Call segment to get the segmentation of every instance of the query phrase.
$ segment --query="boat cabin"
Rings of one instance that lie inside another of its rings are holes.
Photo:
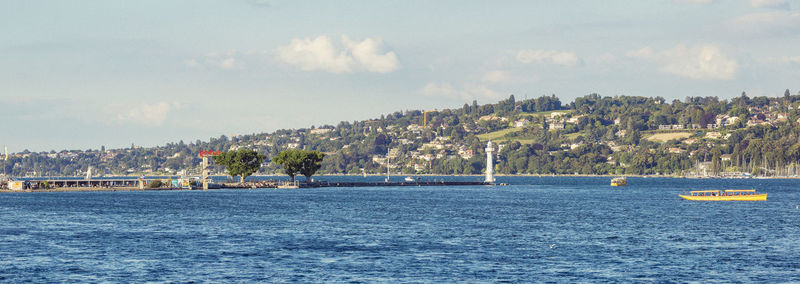
[[[747,190],[741,189],[743,190],[725,190],[724,192],[720,190],[711,190],[691,191],[689,196],[736,196],[753,195],[757,194],[755,190]]]
[[[724,195],[729,196],[733,196],[750,195],[754,195],[756,194],[756,190],[725,190]]]

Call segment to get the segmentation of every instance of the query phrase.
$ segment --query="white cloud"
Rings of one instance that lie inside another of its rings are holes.
[[[644,47],[644,48],[627,52],[627,56],[639,59],[651,59],[655,57],[656,56],[655,52],[652,48],[648,47]]]
[[[181,108],[180,103],[163,102],[147,103],[142,103],[130,109],[130,106],[114,105],[108,106],[107,109],[117,114],[115,120],[121,122],[130,122],[143,125],[152,126],[159,126],[163,124],[167,116],[172,110]]]
[[[424,95],[433,96],[454,97],[458,97],[459,93],[451,84],[443,82],[438,83],[429,83],[423,88],[422,92]]]
[[[767,63],[774,64],[772,63],[787,64],[800,64],[800,56],[784,56],[782,57],[772,57],[760,59],[759,61],[763,63]]]
[[[760,8],[767,8],[788,9],[790,8],[788,1],[784,0],[750,0],[750,2],[753,7]]]
[[[736,34],[767,35],[782,35],[786,34],[793,35],[800,31],[800,13],[787,11],[770,11],[768,12],[750,14],[738,17],[729,23],[732,32]]]
[[[608,63],[612,62],[616,60],[616,56],[610,53],[604,53],[594,58],[595,62],[600,63]]]
[[[184,61],[184,64],[190,67],[196,68],[207,67],[223,69],[228,70],[239,69],[243,69],[244,67],[241,61],[236,59],[242,55],[240,52],[230,51],[228,52],[215,52],[209,53],[205,55],[200,58],[195,58],[189,59]]]
[[[320,36],[314,39],[307,38],[303,39],[293,39],[289,45],[278,48],[278,55],[281,60],[287,63],[298,66],[302,69],[307,71],[316,70],[321,70],[333,73],[337,73],[352,72],[353,59],[344,51],[340,50],[335,46],[330,38],[326,36]]]
[[[629,57],[656,62],[662,65],[660,70],[664,72],[684,77],[699,79],[730,80],[734,78],[738,70],[739,66],[738,62],[727,55],[718,47],[714,45],[700,45],[689,47],[683,45],[679,45],[674,48],[665,51],[657,52],[648,47],[628,52]]]
[[[465,84],[462,88],[458,89],[446,82],[442,82],[438,83],[429,83],[420,91],[424,95],[434,97],[441,97],[464,100],[471,100],[480,98],[485,99],[496,100],[504,98],[502,94],[483,85]]]
[[[363,68],[371,72],[382,73],[386,73],[394,71],[400,66],[396,55],[394,52],[388,52],[384,54],[380,54],[380,48],[383,43],[379,40],[368,38],[360,42],[353,41],[346,37],[343,37],[342,41],[346,45],[356,62],[360,63]]]
[[[235,68],[236,64],[236,60],[232,57],[228,57],[221,60],[220,60],[219,64],[218,64],[220,68],[225,69],[231,69]]]
[[[516,59],[520,62],[526,64],[534,62],[547,62],[559,65],[566,66],[576,66],[580,61],[578,57],[574,53],[561,51],[553,51],[527,49],[529,50],[520,50],[516,55]]]
[[[199,62],[195,59],[189,59],[184,61],[184,64],[191,67],[199,67],[201,66]]]
[[[482,78],[482,81],[493,83],[500,83],[507,82],[511,80],[511,76],[506,71],[498,70],[493,70],[485,73]]]
[[[359,42],[351,40],[343,35],[341,39],[341,43],[338,47],[329,36],[319,36],[315,38],[294,39],[287,45],[278,48],[278,58],[285,63],[297,66],[306,71],[320,70],[332,73],[349,73],[361,70],[379,73],[387,73],[399,69],[399,62],[394,52],[381,53],[382,40],[369,38]]]

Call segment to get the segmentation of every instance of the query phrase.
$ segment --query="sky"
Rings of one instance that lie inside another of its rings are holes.
[[[800,90],[800,0],[504,1],[288,1],[254,0],[132,1],[96,0],[74,1],[0,1],[0,145],[7,145],[10,152],[78,150],[162,145],[180,141],[188,142],[214,137],[267,132],[369,119],[402,110],[457,108],[476,99],[481,104],[496,102],[513,94],[518,100],[554,94],[566,103],[586,94],[644,96],[683,100],[686,96],[715,96],[728,99],[746,92],[750,96],[782,96],[787,88],[793,95]]]

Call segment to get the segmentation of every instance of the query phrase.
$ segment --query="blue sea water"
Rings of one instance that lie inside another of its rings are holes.
[[[611,188],[608,178],[500,177],[511,186],[326,188],[186,191],[14,193],[0,195],[0,282],[139,282],[144,281],[257,282],[501,282],[687,282],[800,282],[800,180],[630,178],[628,187]],[[686,189],[754,188],[769,195],[767,202],[690,202],[676,196]]]

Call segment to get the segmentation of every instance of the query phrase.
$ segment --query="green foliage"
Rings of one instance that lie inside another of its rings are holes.
[[[243,182],[247,176],[249,176],[258,171],[261,167],[262,162],[266,159],[265,155],[257,153],[256,151],[244,149],[240,149],[235,151],[224,152],[219,155],[214,156],[214,162],[219,165],[225,166],[230,176],[240,176],[241,178],[240,182]]]
[[[149,188],[159,188],[163,186],[164,185],[162,181],[160,180],[153,180],[146,186]]]
[[[321,168],[325,154],[318,151],[309,151],[294,149],[281,151],[273,158],[273,162],[282,166],[286,174],[290,176],[291,180],[294,181],[295,174],[299,173],[305,176],[307,181]]]
[[[304,156],[301,150],[295,149],[291,149],[289,150],[281,151],[273,158],[273,162],[282,166],[285,172],[291,179],[293,181],[296,174],[300,172],[303,166],[303,160]]]
[[[495,103],[483,104],[473,101],[457,108],[428,113],[427,127],[422,127],[423,112],[419,110],[398,111],[367,121],[344,121],[337,124],[230,137],[225,136],[148,148],[132,145],[123,149],[54,151],[37,153],[25,151],[11,155],[7,161],[0,161],[6,175],[19,176],[34,172],[50,175],[79,175],[90,165],[99,173],[126,175],[159,175],[186,169],[191,175],[200,173],[200,151],[219,151],[244,146],[275,160],[289,144],[326,154],[315,173],[385,173],[387,149],[393,151],[392,168],[405,173],[480,174],[485,170],[485,142],[487,138],[505,147],[496,158],[496,172],[503,174],[618,174],[627,173],[680,175],[706,171],[710,173],[731,170],[770,175],[800,172],[800,95],[783,92],[781,97],[749,97],[743,93],[727,100],[714,97],[696,97],[667,101],[663,98],[624,96],[605,97],[595,94],[579,97],[567,105],[551,95],[523,100],[515,96]],[[302,157],[297,167],[277,162],[265,165],[264,173],[286,172],[292,176],[303,174]],[[647,141],[652,134],[680,132],[694,133],[692,137]],[[214,173],[233,169],[220,161],[209,169]],[[723,117],[736,118],[721,128],[709,129]],[[513,122],[524,118],[531,122],[523,127],[512,127]],[[662,125],[681,126],[681,130],[661,130]],[[565,114],[559,118],[550,116],[554,110]],[[753,120],[767,120],[764,124],[753,126]],[[707,138],[713,131],[724,137]],[[490,114],[496,119],[479,120]],[[551,127],[564,124],[564,130]]]
[[[322,153],[317,151],[302,151],[303,153],[302,166],[299,172],[304,175],[307,181],[309,180],[311,176],[315,174],[317,170],[321,169],[321,163],[326,155]]]

